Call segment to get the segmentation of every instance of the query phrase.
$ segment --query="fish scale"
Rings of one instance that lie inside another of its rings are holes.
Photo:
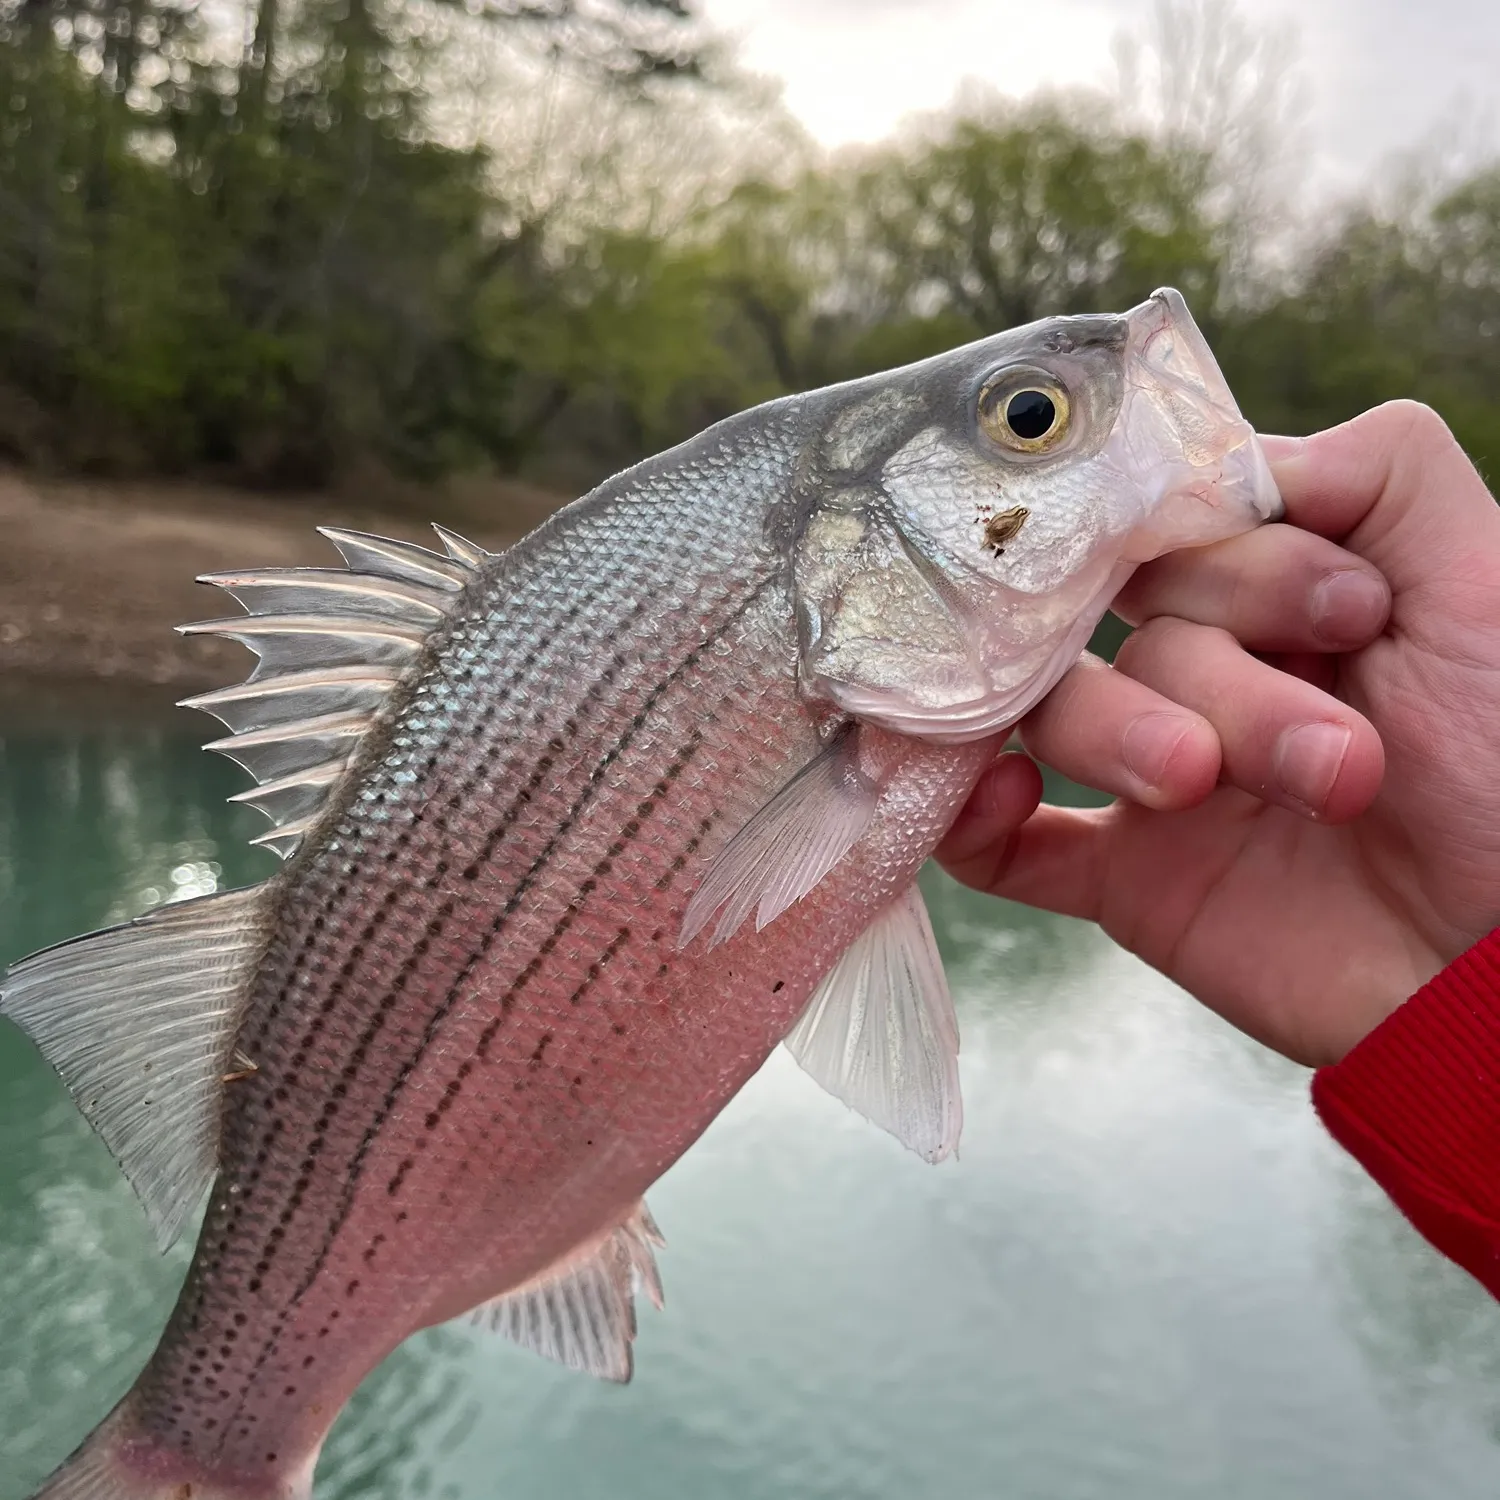
[[[412,1327],[402,1270],[474,1234],[488,1245],[473,1273],[491,1291],[524,1279],[596,1225],[602,1209],[586,1177],[549,1236],[528,1216],[527,1189],[552,1181],[533,1149],[536,1138],[615,1130],[616,1055],[669,1045],[652,1030],[652,983],[674,955],[672,861],[695,852],[722,799],[715,779],[663,777],[696,741],[716,774],[774,784],[815,740],[781,666],[792,654],[786,598],[774,592],[748,630],[764,641],[760,690],[716,683],[703,658],[768,589],[768,578],[751,576],[735,590],[708,579],[709,607],[687,616],[670,596],[653,611],[622,593],[620,628],[607,636],[630,670],[574,699],[539,693],[558,661],[590,660],[610,602],[573,622],[545,562],[520,557],[530,587],[516,592],[502,570],[452,628],[433,669],[393,726],[379,777],[363,787],[328,844],[284,890],[284,907],[318,914],[287,925],[261,968],[241,1042],[259,1071],[229,1095],[220,1178],[184,1297],[188,1342],[166,1340],[143,1386],[136,1419],[165,1438],[200,1429],[212,1436],[195,1458],[235,1471],[265,1462],[264,1429],[297,1434],[320,1393],[302,1368],[307,1354],[279,1355],[279,1338],[320,1346],[315,1367],[349,1368],[355,1355],[394,1346]],[[589,1111],[569,1081],[538,1132],[534,1100],[522,1149],[532,1165],[509,1174],[503,1153],[489,1157],[489,1200],[460,1215],[441,1203],[441,1233],[410,1188],[419,1165],[426,1193],[442,1194],[469,1159],[448,1141],[467,1138],[474,1152],[500,1139],[519,1083],[535,1091],[534,1052],[542,1034],[553,1037],[552,1078],[587,1078],[598,1103]],[[528,610],[551,599],[556,630],[528,672],[505,680],[509,702],[576,726],[550,757],[538,756],[538,713],[506,718],[454,681]],[[614,986],[651,962],[608,970],[622,948],[620,910],[638,925],[657,901],[654,971],[622,1007]],[[290,1077],[297,1042],[298,1074],[332,1078],[359,1062],[333,1120],[296,1109]],[[467,765],[489,754],[493,781],[534,786],[522,819],[471,801]],[[622,838],[646,800],[677,839]],[[404,1085],[413,1095],[413,1130],[388,1142],[380,1138]],[[227,1341],[233,1351],[199,1409],[185,1399]],[[602,1206],[604,1219],[637,1199],[651,1178],[625,1179]],[[501,1028],[509,1044],[493,1057],[484,1036],[524,995],[526,1015]],[[235,1330],[247,1297],[260,1299],[266,1315],[254,1338]],[[426,812],[458,797],[442,834],[421,838]],[[470,860],[483,864],[455,902],[444,877]],[[613,1018],[592,1033],[577,1012],[585,1000],[598,1017],[629,1007],[626,1031]],[[663,534],[660,517],[640,508],[636,545]],[[441,953],[428,940],[436,923],[469,936]],[[378,887],[399,852],[400,901]],[[497,911],[514,931],[498,952],[490,936]],[[460,707],[435,734],[432,705],[446,701]],[[325,1007],[329,986],[352,960],[337,1006]],[[283,1018],[312,1009],[312,1022],[281,1033]],[[418,1078],[411,1071],[429,1048],[443,1058]],[[598,542],[588,536],[557,550],[566,559]],[[535,956],[555,954],[542,983]],[[663,767],[661,742],[683,742]],[[663,1150],[653,1145],[641,1170],[650,1172]],[[275,1156],[257,1171],[254,1157],[270,1146]],[[296,1329],[275,1310],[296,1305]]]
[[[207,897],[31,957],[5,976],[0,1008],[30,1029],[136,1187],[163,1243],[213,1183],[191,1268],[166,1332],[132,1391],[40,1493],[47,1500],[306,1500],[323,1436],[362,1377],[416,1329],[467,1313],[545,1355],[610,1379],[629,1378],[637,1289],[660,1301],[645,1194],[784,1039],[811,1076],[933,1162],[953,1152],[960,1126],[956,1020],[915,878],[1012,724],[1068,667],[1137,555],[1246,528],[1268,512],[1262,460],[1175,292],[1119,318],[1050,319],[923,364],[746,413],[604,485],[498,558],[443,532],[444,555],[350,532],[328,531],[346,568],[213,575],[249,613],[189,628],[243,639],[262,659],[246,685],[196,699],[234,731],[213,745],[253,773],[285,869],[262,888]],[[1037,412],[1076,412],[1052,463],[1038,463]],[[1028,399],[1026,442],[1006,458],[1003,394]],[[996,485],[1014,527],[993,545]],[[1166,544],[1151,531],[1157,511],[1174,517]]]

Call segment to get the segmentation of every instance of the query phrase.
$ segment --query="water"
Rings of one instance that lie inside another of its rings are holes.
[[[412,1340],[367,1382],[333,1433],[320,1476],[319,1500],[635,1500],[970,1500],[1160,1500],[1494,1496],[1500,1492],[1500,1307],[1428,1249],[1316,1126],[1301,1071],[1259,1052],[1086,927],[976,897],[935,876],[927,889],[959,1006],[968,1115],[961,1161],[932,1170],[847,1112],[778,1055],[650,1197],[665,1234],[666,1313],[644,1309],[634,1385],[604,1388],[467,1328],[442,1328]],[[187,1261],[183,1249],[159,1260],[127,1187],[24,1038],[0,1022],[0,1500],[20,1500],[128,1386],[164,1321]],[[260,879],[270,858],[244,846],[255,817],[222,805],[239,773],[195,749],[194,728],[135,700],[73,696],[40,706],[31,690],[0,697],[0,961],[180,893]]]

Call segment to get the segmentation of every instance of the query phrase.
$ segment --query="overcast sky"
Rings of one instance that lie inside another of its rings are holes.
[[[740,58],[753,69],[784,80],[786,103],[818,140],[829,145],[880,138],[907,112],[942,107],[967,75],[1017,94],[1044,84],[1105,83],[1114,77],[1111,40],[1122,29],[1145,33],[1153,0],[700,0],[708,20],[741,38]],[[1240,0],[1238,10],[1251,23],[1290,20],[1298,32],[1300,63],[1310,90],[1309,144],[1321,176],[1344,181],[1365,177],[1386,155],[1425,143],[1441,124],[1462,120],[1465,144],[1500,144],[1500,0]]]

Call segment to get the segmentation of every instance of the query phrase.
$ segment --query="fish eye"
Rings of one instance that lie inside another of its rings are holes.
[[[988,437],[1014,453],[1041,454],[1052,450],[1067,436],[1071,415],[1071,406],[1067,393],[1056,380],[1039,370],[1008,371],[987,385],[980,394],[977,414],[979,425]]]

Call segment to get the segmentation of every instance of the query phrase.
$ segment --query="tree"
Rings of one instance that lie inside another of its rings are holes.
[[[1158,145],[1144,135],[1118,130],[1100,109],[1044,99],[1021,108],[995,102],[984,118],[958,118],[944,136],[883,153],[857,175],[855,193],[867,238],[880,253],[893,300],[911,311],[946,308],[960,315],[975,333],[994,331],[1056,312],[1079,312],[1129,306],[1154,284],[1174,279],[1198,305],[1212,304],[1216,296],[1220,256],[1213,221],[1204,207],[1196,153]]]
[[[1142,35],[1122,33],[1114,41],[1118,75],[1116,97],[1122,120],[1174,152],[1198,174],[1197,190],[1207,212],[1219,223],[1226,273],[1223,291],[1238,298],[1254,297],[1255,283],[1268,269],[1263,263],[1292,221],[1291,202],[1306,160],[1305,135],[1308,94],[1298,60],[1297,36],[1289,23],[1251,24],[1231,0],[1157,0],[1151,22]]]
[[[478,26],[511,39],[518,50],[563,61],[602,90],[659,88],[698,69],[684,0],[493,0],[467,7],[440,0],[253,0],[226,25],[212,26],[181,0],[0,0],[0,83],[9,106],[0,136],[0,450],[30,460],[109,468],[213,465],[244,478],[317,483],[364,455],[414,473],[515,457],[517,435],[507,426],[515,365],[476,335],[476,311],[494,280],[512,276],[532,237],[497,205],[488,152],[436,140],[429,94],[459,38]]]

